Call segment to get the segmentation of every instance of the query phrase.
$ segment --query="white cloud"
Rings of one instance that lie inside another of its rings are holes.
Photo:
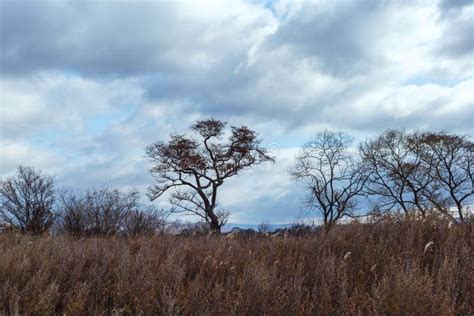
[[[222,203],[237,212],[233,220],[260,219],[271,214],[281,218],[293,217],[288,208],[296,209],[300,193],[289,180],[284,169],[292,159],[290,153],[314,132],[326,128],[347,130],[361,136],[389,127],[423,128],[468,133],[473,133],[473,88],[474,65],[471,21],[474,14],[474,6],[469,2],[454,5],[448,1],[383,2],[363,1],[278,1],[266,4],[242,1],[179,2],[33,2],[23,3],[8,1],[2,4],[1,20],[0,77],[0,175],[10,174],[18,163],[32,164],[58,175],[58,181],[66,185],[80,187],[103,183],[125,187],[133,185],[144,189],[151,180],[146,173],[147,165],[143,150],[146,145],[157,140],[164,140],[173,132],[184,133],[195,119],[213,116],[237,125],[246,124],[260,131],[265,144],[275,142],[282,144],[282,161],[265,169],[252,170],[226,184],[222,194]],[[252,205],[262,210],[263,215],[253,214]]]
[[[0,80],[0,99],[1,107],[0,132],[3,138],[13,139],[24,136],[33,136],[50,129],[68,133],[85,133],[87,120],[95,116],[109,114],[114,111],[124,110],[135,107],[141,96],[141,89],[126,80],[116,80],[101,82],[74,76],[55,73],[43,73],[31,78],[23,78],[19,79],[5,78]]]
[[[49,174],[53,175],[63,170],[67,163],[65,160],[58,156],[53,152],[39,146],[34,146],[18,142],[6,142],[2,139],[0,142],[0,173],[1,177],[11,176],[19,165],[25,165],[30,166],[47,171]]]

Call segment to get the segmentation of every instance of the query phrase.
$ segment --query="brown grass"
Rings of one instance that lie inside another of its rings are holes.
[[[344,315],[469,315],[474,313],[474,274],[473,225],[460,225],[449,228],[445,222],[406,221],[401,223],[357,224],[336,227],[327,234],[322,233],[300,237],[251,237],[247,238],[193,237],[186,238],[174,236],[125,238],[111,237],[78,239],[66,236],[29,237],[12,234],[0,237],[0,314],[56,314],[79,315],[83,314],[162,315]],[[435,243],[425,251],[425,245],[430,241]]]

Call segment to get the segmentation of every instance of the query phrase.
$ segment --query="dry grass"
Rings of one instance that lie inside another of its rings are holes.
[[[135,315],[139,314],[178,315],[343,315],[466,315],[474,313],[474,274],[473,225],[460,225],[449,228],[445,222],[406,221],[401,223],[357,224],[336,227],[327,234],[322,233],[300,237],[255,237],[245,238],[191,237],[187,238],[174,236],[125,238],[111,237],[78,239],[66,236],[38,237],[11,235],[0,237],[0,314],[107,314]],[[425,247],[432,240],[432,245]]]

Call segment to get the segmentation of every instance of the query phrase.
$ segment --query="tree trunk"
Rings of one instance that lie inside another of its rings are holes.
[[[221,224],[218,218],[214,212],[212,207],[211,209],[206,210],[208,216],[210,220],[208,223],[209,223],[210,227],[212,233],[219,234],[221,233]]]
[[[464,218],[462,210],[462,204],[458,201],[456,199],[455,203],[456,202],[457,209],[458,209],[459,220],[462,224],[464,222]]]
[[[212,233],[217,235],[221,233],[221,226],[219,225],[217,225],[211,222],[210,224],[210,228]]]

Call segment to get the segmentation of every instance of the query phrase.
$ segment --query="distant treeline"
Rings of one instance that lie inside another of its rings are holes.
[[[37,234],[47,232],[63,232],[75,235],[112,235],[163,234],[170,226],[167,220],[169,214],[176,213],[190,214],[200,218],[205,228],[217,233],[226,222],[231,212],[218,208],[218,191],[227,179],[259,164],[271,163],[275,160],[261,144],[256,132],[245,126],[226,128],[226,122],[211,119],[197,122],[192,127],[193,135],[172,135],[168,142],[157,142],[147,147],[146,153],[151,163],[150,171],[156,182],[149,187],[148,195],[151,201],[161,197],[166,193],[171,206],[169,210],[158,209],[152,205],[142,205],[138,191],[123,192],[109,187],[101,187],[82,192],[55,189],[53,178],[31,167],[19,166],[15,176],[0,181],[0,224],[3,230],[10,229]],[[424,217],[432,214],[444,216],[455,223],[469,220],[473,194],[474,171],[473,160],[474,145],[470,137],[442,132],[407,132],[403,130],[387,130],[355,147],[351,136],[341,132],[325,131],[316,134],[303,146],[290,171],[293,180],[303,183],[307,189],[306,207],[313,209],[322,219],[326,230],[345,217],[359,215],[379,216],[389,213],[399,213]],[[363,205],[375,206],[360,210]]]

